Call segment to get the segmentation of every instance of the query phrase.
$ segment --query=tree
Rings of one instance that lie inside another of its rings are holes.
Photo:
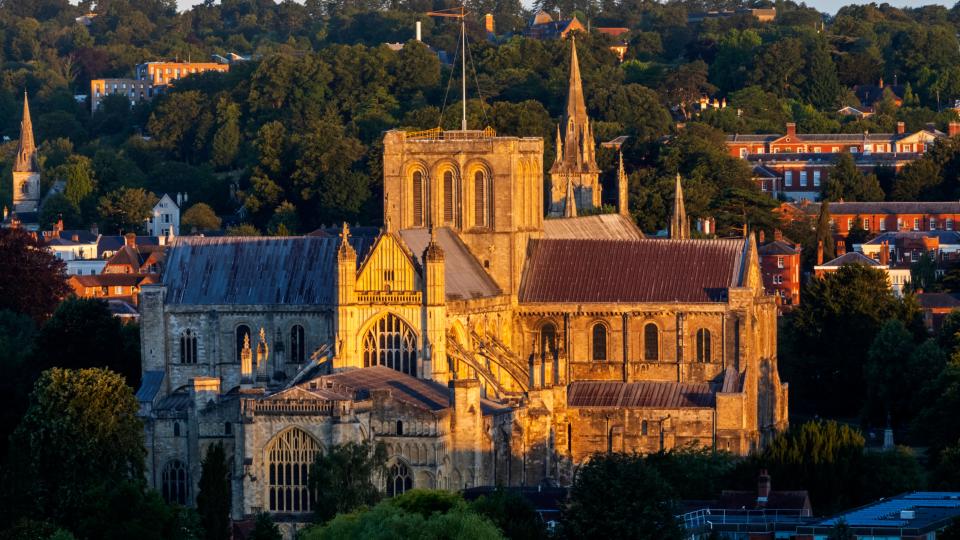
[[[143,425],[138,417],[139,405],[131,389],[119,375],[103,369],[69,370],[54,368],[42,373],[34,388],[27,411],[11,439],[14,481],[7,484],[8,505],[23,508],[23,515],[41,516],[69,528],[75,528],[88,518],[88,509],[98,504],[97,491],[131,481],[143,482],[145,450],[143,446]]]
[[[735,457],[728,453],[694,445],[689,445],[646,455],[645,463],[656,470],[666,483],[673,487],[678,497],[683,500],[694,499],[706,500],[714,497],[729,485],[737,461]]]
[[[232,165],[238,153],[241,137],[239,123],[240,114],[239,107],[230,101],[226,97],[222,97],[217,103],[218,128],[214,135],[212,143],[212,154],[211,159],[214,165],[220,168],[226,168]]]
[[[596,539],[622,538],[627,539],[679,539],[683,537],[680,526],[674,516],[675,493],[654,468],[646,464],[641,456],[622,454],[596,455],[580,468],[570,492],[569,502],[563,510],[565,534],[573,538]],[[616,493],[617,497],[610,497],[609,493]]]
[[[813,47],[807,65],[806,83],[804,93],[807,100],[819,109],[831,109],[837,104],[841,89],[837,73],[837,69],[832,59],[825,43],[817,42]]]
[[[77,155],[70,155],[65,164],[59,165],[49,175],[55,180],[65,182],[64,196],[78,208],[84,200],[94,192],[96,185],[93,174],[92,162],[88,157]]]
[[[0,381],[0,440],[7,441],[27,407],[30,389],[38,372],[30,361],[33,356],[34,341],[37,331],[36,325],[32,319],[25,315],[6,310],[0,310],[0,371],[6,374]],[[7,448],[4,444],[0,449],[0,463],[3,461]]]
[[[246,223],[243,223],[227,227],[225,233],[226,236],[260,236],[261,232],[253,225]]]
[[[816,241],[817,259],[819,259],[819,251],[822,245],[823,257],[823,262],[829,261],[835,258],[835,253],[833,237],[833,227],[829,209],[829,202],[826,200],[821,203],[816,226]]]
[[[101,197],[98,210],[100,215],[113,230],[132,232],[141,227],[152,214],[153,208],[159,199],[155,195],[140,188],[120,188]]]
[[[181,223],[184,228],[194,232],[215,231],[220,229],[222,221],[216,214],[210,206],[203,202],[195,204],[185,211],[181,218]]]
[[[222,443],[218,442],[208,448],[201,466],[201,475],[197,497],[197,507],[206,536],[206,540],[226,540],[231,537],[230,522],[231,493],[230,488],[230,472],[227,465],[225,453]],[[260,515],[256,525],[260,527]],[[262,532],[266,536],[267,531]]]
[[[68,199],[64,194],[58,193],[53,193],[44,199],[40,209],[39,220],[41,226],[45,230],[50,230],[55,223],[62,219],[64,223],[65,228],[70,229],[81,227],[83,221],[79,207]]]
[[[471,503],[471,509],[478,514],[485,517],[495,524],[503,533],[506,537],[512,540],[540,540],[548,537],[545,525],[532,504],[524,497],[512,491],[499,489],[490,494],[482,496]]]
[[[876,175],[865,175],[857,169],[855,161],[850,153],[844,152],[838,155],[837,161],[831,169],[824,188],[824,200],[835,201],[883,201],[884,195]]]
[[[906,165],[898,174],[891,195],[891,199],[899,201],[905,201],[928,200],[937,190],[941,181],[941,169],[932,159],[921,158]]]
[[[5,309],[26,315],[39,322],[49,317],[58,303],[70,290],[66,283],[65,264],[44,247],[42,243],[22,229],[0,229],[0,271],[0,309]]]
[[[319,522],[326,522],[339,513],[348,513],[362,506],[371,506],[377,502],[381,495],[375,481],[383,475],[386,461],[386,448],[381,444],[347,442],[318,454],[309,474],[309,485],[314,497],[314,505],[316,517]]]
[[[893,419],[896,426],[902,418],[901,415],[908,412],[900,407],[904,400],[903,368],[906,363],[904,359],[909,358],[914,349],[913,337],[901,320],[891,319],[882,326],[870,346],[864,371],[866,387],[866,397],[863,414],[875,425],[882,425],[887,419]]]
[[[283,540],[283,537],[279,529],[272,519],[269,513],[259,512],[255,519],[255,525],[247,540]]]
[[[291,203],[284,201],[275,209],[273,214],[267,227],[267,234],[274,236],[287,236],[297,234],[299,227],[299,221],[296,209]]]

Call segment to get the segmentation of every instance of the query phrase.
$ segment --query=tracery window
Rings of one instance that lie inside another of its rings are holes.
[[[296,363],[303,363],[305,359],[304,328],[300,325],[295,325],[291,328],[290,343],[290,361]]]
[[[180,363],[185,364],[196,364],[198,360],[197,349],[197,336],[190,328],[181,333],[180,342]]]
[[[487,194],[486,178],[483,171],[476,171],[474,177],[474,203],[475,225],[479,227],[484,227],[488,225],[487,212],[488,207]]]
[[[700,362],[707,363],[711,362],[711,336],[709,330],[701,328],[697,331],[696,338],[696,345],[697,361]]]
[[[320,450],[319,444],[307,433],[294,427],[282,433],[271,442],[266,451],[267,483],[269,510],[273,512],[310,512],[312,508],[312,500],[308,486],[309,470]]]
[[[592,337],[593,361],[603,361],[607,360],[607,332],[606,327],[602,324],[598,323],[593,326]]]
[[[364,367],[383,365],[413,376],[417,375],[417,338],[412,328],[397,316],[391,313],[378,320],[367,332],[363,339]]]
[[[162,473],[162,497],[169,503],[173,503],[184,505],[187,503],[189,486],[187,470],[183,462],[176,460],[172,460],[164,466]]]
[[[647,323],[644,328],[644,359],[648,361],[659,361],[659,328],[653,323]]]
[[[413,218],[415,227],[420,227],[424,226],[424,206],[423,202],[424,196],[424,190],[423,173],[420,171],[414,171],[412,179],[413,201]]]
[[[402,494],[407,491],[413,489],[413,480],[408,467],[405,463],[399,461],[390,468],[387,485],[387,496],[391,497]]]
[[[240,364],[243,350],[246,344],[252,345],[250,341],[251,335],[249,326],[245,325],[239,325],[236,329],[236,362]]]

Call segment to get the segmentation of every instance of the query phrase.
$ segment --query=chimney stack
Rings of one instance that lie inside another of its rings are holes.
[[[766,506],[771,492],[771,478],[766,469],[761,469],[758,479],[757,498],[757,506],[762,507]]]
[[[79,236],[78,234],[74,234],[71,236],[71,240],[74,242],[79,242]]]
[[[796,134],[796,124],[792,122],[786,124],[786,135],[789,136],[795,136]]]
[[[821,239],[819,242],[818,240],[817,250],[817,254],[816,265],[819,266],[823,264],[823,242]]]
[[[889,265],[889,242],[884,240],[881,244],[880,257],[880,261],[879,261],[881,265]]]
[[[418,42],[422,41],[421,21],[416,21],[415,25],[416,39]]]
[[[54,224],[52,237],[59,238],[61,233],[64,229],[64,225],[62,217],[62,214],[60,214],[56,223]]]
[[[782,231],[778,228],[774,229],[774,240],[777,241],[782,241],[783,239]]]
[[[759,244],[764,244],[765,242],[765,234],[763,230],[761,229],[758,234],[759,240]]]
[[[901,121],[897,122],[896,129],[897,134],[902,136],[905,132],[905,123]]]
[[[136,234],[131,232],[132,233],[127,233],[125,236],[125,245],[134,248],[136,248]]]
[[[493,14],[487,13],[484,17],[484,21],[485,31],[489,34],[495,34],[495,23]]]
[[[846,253],[845,241],[841,239],[836,241],[836,246],[835,253],[837,257],[845,255]]]
[[[949,122],[948,127],[948,136],[953,137],[960,135],[960,123],[956,122]]]

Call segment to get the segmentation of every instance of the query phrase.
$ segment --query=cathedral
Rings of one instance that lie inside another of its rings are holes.
[[[170,248],[162,283],[144,286],[141,293],[143,383],[137,394],[145,427],[149,482],[169,500],[193,505],[203,457],[210,444],[223,443],[229,459],[235,520],[266,510],[290,529],[309,520],[308,469],[318,452],[351,441],[376,441],[388,449],[387,475],[377,480],[388,497],[413,488],[463,489],[478,486],[569,485],[579,465],[596,452],[655,452],[693,444],[744,455],[761,447],[787,423],[787,386],[779,380],[776,351],[776,303],[763,289],[755,239],[691,239],[678,178],[669,239],[645,239],[626,212],[626,180],[620,163],[618,213],[599,215],[600,189],[593,136],[584,103],[576,51],[572,49],[567,107],[545,195],[543,139],[501,136],[490,130],[387,132],[384,137],[384,227],[325,228],[303,237],[179,237]]]

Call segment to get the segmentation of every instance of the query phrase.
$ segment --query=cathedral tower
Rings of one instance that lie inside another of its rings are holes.
[[[40,171],[37,156],[37,150],[35,145],[27,95],[25,91],[23,106],[23,113],[20,136],[17,153],[13,169],[13,203],[15,212],[22,213],[37,212],[40,198]]]
[[[583,211],[601,207],[601,187],[599,181],[600,170],[595,159],[595,144],[589,118],[587,115],[575,42],[575,38],[571,37],[571,57],[567,105],[562,126],[558,129],[557,140],[556,159],[550,170],[551,182],[549,216],[558,217],[570,214],[566,201],[569,192],[573,191],[577,209]]]

